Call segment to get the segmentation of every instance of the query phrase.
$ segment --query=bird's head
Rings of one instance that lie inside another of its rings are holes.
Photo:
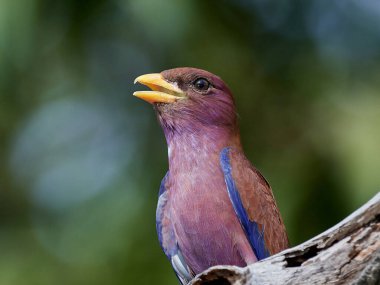
[[[207,128],[219,129],[221,131],[235,132],[237,128],[237,121],[234,100],[232,95],[226,84],[217,76],[209,72],[199,69],[186,67],[167,70],[160,73],[142,75],[136,78],[135,83],[138,82],[149,87],[152,91],[137,91],[133,95],[146,101],[154,105],[158,118],[167,138],[176,133],[190,132],[195,133],[199,131],[203,131]]]

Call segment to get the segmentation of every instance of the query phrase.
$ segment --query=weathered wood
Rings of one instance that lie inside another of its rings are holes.
[[[209,284],[231,284],[235,285],[252,284],[258,285],[281,284],[354,284],[360,285],[365,284],[380,284],[380,192],[375,197],[338,224],[328,230],[304,243],[277,254],[266,259],[243,268],[232,266],[215,266],[196,276],[190,284],[194,285]]]

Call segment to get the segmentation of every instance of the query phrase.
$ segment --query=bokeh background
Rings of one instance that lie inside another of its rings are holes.
[[[380,2],[368,0],[326,1],[224,0],[214,1],[96,0],[92,1],[2,0],[0,6],[0,285],[101,284],[178,284],[158,244],[155,231],[155,210],[159,184],[167,169],[166,144],[150,105],[133,97],[132,92],[142,87],[133,85],[133,79],[139,75],[181,66],[191,66],[206,69],[222,77],[234,92],[238,107],[243,144],[247,155],[270,182],[284,218],[292,244],[296,245],[333,225],[374,195],[380,188]]]

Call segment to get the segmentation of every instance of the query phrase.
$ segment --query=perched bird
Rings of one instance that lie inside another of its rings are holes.
[[[171,263],[177,276],[182,284],[186,284],[197,274],[214,265],[228,265],[245,266],[288,248],[288,240],[285,228],[270,187],[266,180],[251,164],[246,158],[241,145],[234,100],[231,92],[224,82],[214,74],[196,68],[176,68],[159,73],[139,76],[135,81],[149,87],[152,91],[137,91],[133,95],[153,104],[160,124],[164,132],[168,147],[169,170],[161,182],[156,217],[156,226],[161,247]]]

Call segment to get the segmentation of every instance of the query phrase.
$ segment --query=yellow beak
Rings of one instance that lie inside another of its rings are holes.
[[[137,91],[133,93],[133,95],[148,102],[152,104],[155,103],[173,103],[180,99],[185,98],[185,93],[180,89],[173,83],[170,83],[163,78],[161,74],[156,73],[154,74],[148,74],[139,76],[135,79],[134,83],[138,82],[149,87],[153,91]]]

